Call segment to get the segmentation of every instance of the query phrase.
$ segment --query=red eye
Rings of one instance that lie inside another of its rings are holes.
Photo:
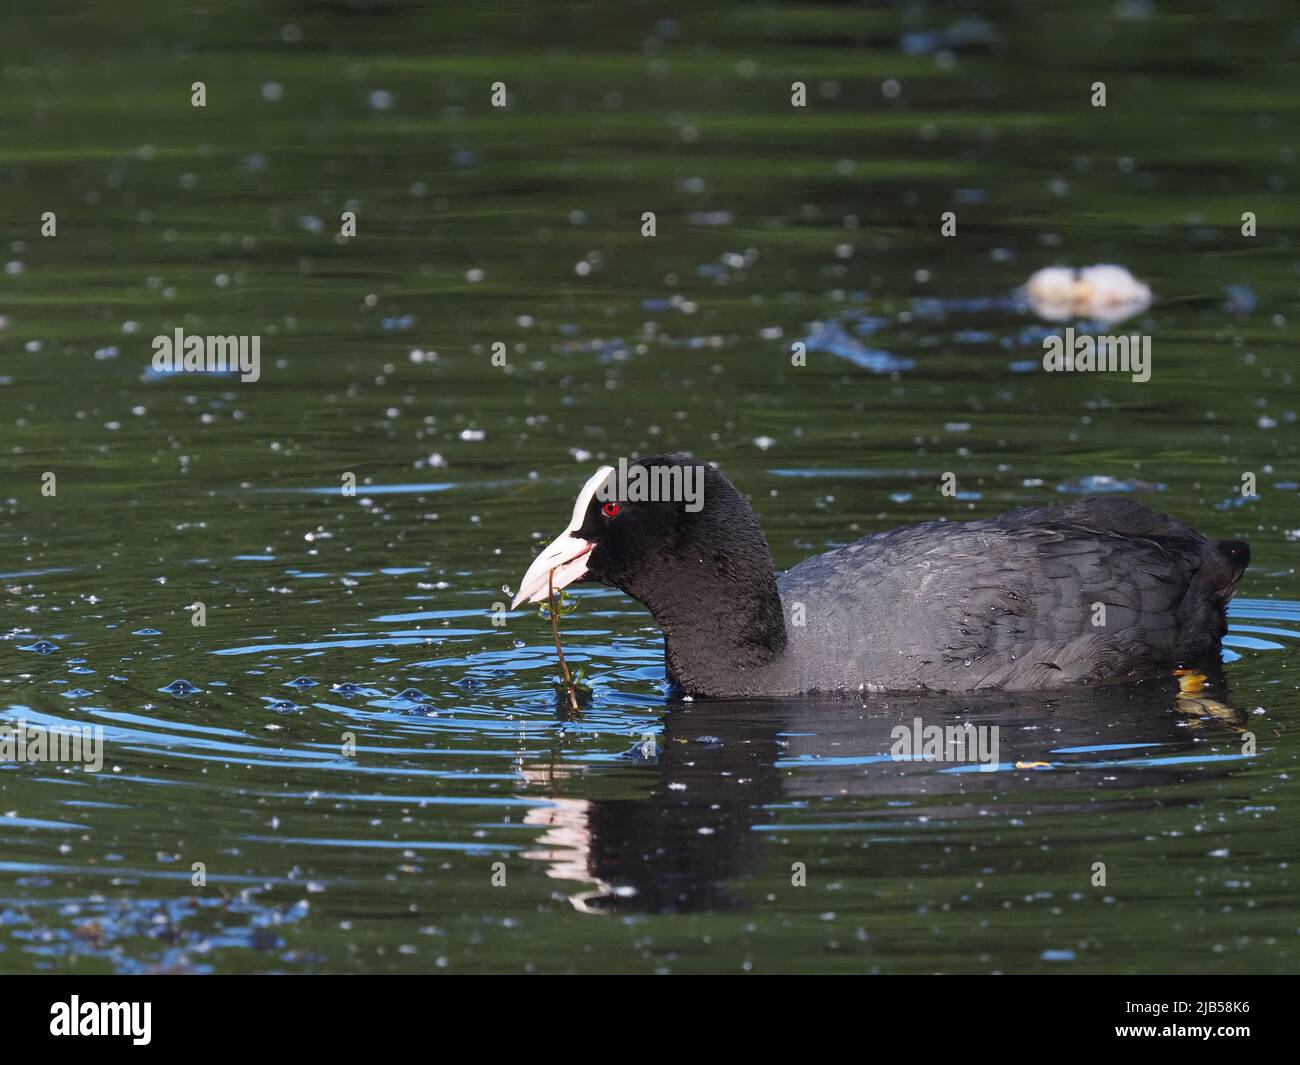
[[[620,511],[620,504],[616,502],[606,502],[602,508],[602,513],[608,518],[612,518],[618,515]]]

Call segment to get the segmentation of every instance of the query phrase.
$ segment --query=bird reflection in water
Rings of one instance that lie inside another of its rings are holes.
[[[529,768],[526,775],[551,801],[529,810],[526,821],[541,830],[525,857],[546,863],[550,877],[592,886],[566,895],[577,909],[591,913],[660,913],[720,911],[744,906],[740,883],[758,871],[766,834],[786,807],[823,799],[866,799],[872,823],[915,818],[914,801],[924,798],[929,820],[971,818],[994,796],[1000,817],[1032,815],[1045,789],[1092,792],[1113,783],[1127,792],[1155,783],[1174,784],[1198,774],[1231,772],[1243,757],[1238,739],[1247,719],[1229,706],[1224,677],[1193,673],[1143,684],[1051,693],[870,695],[860,700],[753,700],[672,704],[664,716],[661,735],[641,738],[628,758],[647,779],[643,794],[632,798],[565,798],[583,769],[576,765]],[[995,765],[895,759],[897,728],[925,724],[998,729],[998,758]],[[1063,796],[1053,810],[1081,809],[1089,800]]]

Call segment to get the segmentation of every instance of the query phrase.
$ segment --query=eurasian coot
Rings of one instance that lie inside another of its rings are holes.
[[[680,693],[698,697],[789,696],[822,692],[991,689],[1040,690],[1142,678],[1170,669],[1216,663],[1226,626],[1225,609],[1250,558],[1244,541],[1213,541],[1171,518],[1121,497],[1086,498],[1064,506],[1020,509],[979,521],[920,523],[877,533],[811,558],[777,577],[763,532],[748,503],[719,470],[686,454],[639,458],[620,472],[603,466],[582,486],[568,526],[531,564],[512,606],[546,599],[549,583],[558,590],[578,580],[596,580],[619,588],[648,607],[664,634],[668,678]]]

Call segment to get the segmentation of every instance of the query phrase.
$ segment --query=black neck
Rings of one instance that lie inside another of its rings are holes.
[[[695,586],[701,595],[694,601],[676,601],[658,609],[647,603],[665,634],[665,657],[670,681],[685,694],[720,696],[740,694],[750,688],[745,679],[755,671],[773,662],[785,648],[787,640],[782,607],[773,576],[761,594],[743,598],[734,597],[720,609],[717,600],[710,598],[710,581],[699,578]],[[716,591],[734,591],[729,585]]]
[[[785,650],[787,639],[783,610],[770,553],[758,521],[740,495],[727,485],[735,499],[721,501],[714,497],[670,552],[663,553],[653,571],[653,581],[632,579],[623,589],[648,607],[665,634],[665,654],[670,680],[686,694],[719,695],[744,693],[746,675],[773,662]]]

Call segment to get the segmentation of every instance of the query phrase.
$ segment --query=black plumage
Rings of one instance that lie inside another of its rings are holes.
[[[637,464],[703,466],[704,506],[696,512],[672,501],[623,503],[613,517],[593,498],[575,535],[593,544],[585,577],[616,586],[647,606],[664,632],[668,676],[682,693],[702,698],[860,691],[1045,689],[1137,679],[1170,669],[1217,663],[1227,606],[1249,560],[1248,546],[1240,541],[1215,541],[1158,512],[1120,497],[1089,498],[1058,507],[1020,509],[982,521],[921,523],[874,534],[802,562],[777,579],[764,534],[747,502],[721,472],[686,455],[655,455]]]

